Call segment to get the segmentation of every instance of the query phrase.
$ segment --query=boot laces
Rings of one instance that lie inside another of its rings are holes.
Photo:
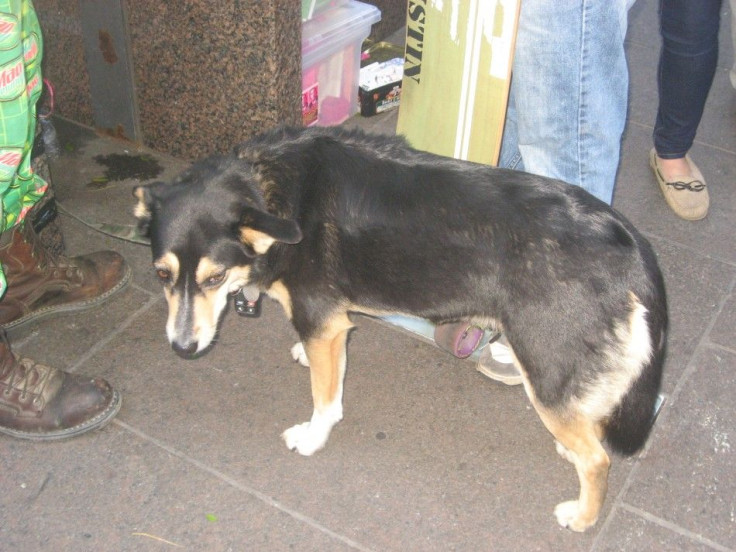
[[[30,230],[25,233],[32,246],[31,250],[33,258],[36,258],[39,267],[43,270],[50,268],[53,272],[55,278],[61,277],[62,275],[68,279],[77,278],[81,282],[83,279],[83,271],[68,258],[62,255],[57,255],[43,245],[35,232]]]
[[[5,386],[3,393],[5,396],[9,396],[13,390],[20,391],[20,400],[25,401],[28,395],[40,398],[50,378],[52,372],[52,368],[35,363],[32,359],[20,358],[14,355],[16,362],[6,364],[4,373],[0,374],[0,384]]]

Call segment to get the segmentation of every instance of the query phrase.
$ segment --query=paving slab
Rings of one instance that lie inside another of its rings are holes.
[[[732,352],[705,347],[692,359],[687,373],[681,381],[681,387],[658,423],[658,430],[651,443],[646,459],[637,469],[625,498],[626,503],[712,542],[730,548],[736,546],[736,481],[734,469],[736,410],[733,399],[736,388],[736,355]]]

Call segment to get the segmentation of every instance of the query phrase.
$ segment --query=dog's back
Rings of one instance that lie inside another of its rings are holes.
[[[518,357],[532,375],[538,400],[551,407],[578,393],[596,372],[602,377],[609,368],[599,361],[616,340],[613,322],[627,323],[632,312],[631,296],[647,311],[646,320],[653,354],[645,401],[652,407],[656,398],[667,324],[666,304],[662,279],[651,246],[623,217],[581,189],[560,182],[531,175],[452,160],[412,150],[399,138],[380,137],[342,128],[322,128],[310,130],[280,129],[240,148],[238,156],[262,166],[272,181],[285,182],[291,212],[281,214],[297,219],[304,234],[302,245],[315,255],[307,261],[320,267],[313,276],[326,286],[334,286],[358,308],[413,314],[439,323],[470,318],[500,322]],[[303,254],[287,263],[295,281],[304,282]],[[550,349],[550,343],[586,343],[586,358],[575,358],[575,346]],[[629,451],[639,448],[642,438],[616,445]],[[282,175],[300,174],[297,182]],[[524,336],[523,343],[515,343],[517,334]],[[623,425],[622,416],[611,419]],[[308,279],[310,288],[319,282]]]

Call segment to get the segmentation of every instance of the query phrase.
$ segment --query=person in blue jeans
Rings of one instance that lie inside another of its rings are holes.
[[[620,156],[621,139],[626,121],[629,79],[624,47],[628,13],[632,0],[586,0],[555,2],[544,0],[523,0],[521,4],[507,114],[499,165],[562,180],[582,187],[606,203],[611,203]]]
[[[629,81],[624,45],[629,9],[634,0],[567,0],[560,2],[545,0],[523,0],[521,4],[507,114],[499,162],[499,166],[521,170],[561,180],[580,186],[606,203],[611,204],[620,157],[620,146],[626,119]],[[478,370],[490,378],[509,384],[521,383],[521,376],[511,361],[511,356],[502,336],[481,351]]]
[[[721,0],[700,0],[696,2],[685,0],[660,0],[660,29],[662,44],[657,75],[659,104],[653,135],[654,148],[650,151],[650,164],[667,203],[676,214],[685,220],[700,220],[706,216],[709,208],[709,196],[703,176],[688,154],[693,144],[715,73],[718,55],[718,35],[720,24]]]

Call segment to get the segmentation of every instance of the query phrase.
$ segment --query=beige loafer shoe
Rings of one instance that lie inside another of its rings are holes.
[[[686,220],[694,221],[703,219],[707,214],[709,206],[709,196],[705,181],[700,171],[687,154],[685,158],[690,168],[691,175],[678,175],[669,180],[665,179],[660,166],[656,152],[653,148],[650,152],[650,163],[660,188],[669,207],[680,217]]]

